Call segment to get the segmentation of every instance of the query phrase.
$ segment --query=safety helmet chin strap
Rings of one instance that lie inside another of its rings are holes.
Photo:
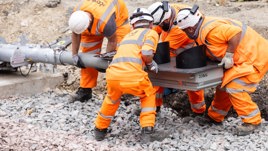
[[[204,20],[204,17],[201,17],[197,24],[197,26],[195,30],[195,32],[192,38],[193,38],[196,44],[199,45],[197,41],[196,42],[197,37],[198,39],[199,31]]]

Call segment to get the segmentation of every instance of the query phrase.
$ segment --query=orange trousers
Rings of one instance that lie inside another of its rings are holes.
[[[195,113],[204,113],[206,109],[206,106],[204,98],[204,90],[194,91],[187,90],[187,92],[189,99],[192,111]],[[155,86],[155,89],[157,89],[156,96],[156,106],[161,106],[163,103],[163,97],[164,89],[163,87]]]
[[[85,88],[92,88],[96,86],[97,85],[98,71],[94,68],[83,68],[85,69],[81,69],[80,86],[80,87]],[[86,38],[86,35],[83,41],[83,35],[82,37],[82,41],[89,43],[97,44],[90,47],[86,47],[88,48],[83,47],[82,50],[84,53],[92,51],[99,49],[101,49],[102,45],[102,42],[104,38],[103,36],[89,35]],[[123,39],[125,35],[129,33],[131,29],[129,24],[125,24],[117,28],[116,32],[117,36],[116,39],[118,44]]]
[[[132,94],[132,95],[140,97],[141,105],[140,123],[141,127],[147,127],[149,126],[154,127],[155,123],[156,110],[155,99],[155,91],[148,77],[146,77],[143,81],[139,82],[120,81],[116,80],[107,80],[107,94],[103,102],[99,112],[95,121],[95,126],[100,129],[104,129],[108,127],[109,127],[110,124],[112,119],[116,112],[120,104],[120,98],[122,94]]]
[[[218,122],[219,122],[223,121],[228,112],[231,107],[232,106],[244,123],[257,124],[261,123],[261,114],[257,105],[255,102],[253,102],[249,94],[249,93],[253,93],[255,91],[260,78],[254,77],[258,75],[256,74],[252,74],[250,75],[235,79],[226,85],[224,89],[221,89],[219,85],[216,89],[216,92],[214,98],[210,107],[209,106],[208,114],[211,118]]]

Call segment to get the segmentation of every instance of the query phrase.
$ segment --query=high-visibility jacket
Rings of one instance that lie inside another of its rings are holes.
[[[170,30],[171,31],[166,32],[162,30],[160,26],[158,26],[154,27],[154,31],[155,30],[160,34],[160,38],[159,42],[169,42],[169,46],[171,49],[170,54],[171,58],[176,56],[180,53],[187,49],[192,48],[195,44],[194,40],[192,40],[187,36],[185,32],[181,30],[178,26],[174,25],[173,25]],[[192,91],[188,90],[187,92],[191,106],[191,109],[196,113],[202,113],[206,110],[206,106],[204,98],[204,90],[194,91]],[[163,99],[163,89],[161,88],[160,87],[156,94],[156,102],[157,106],[158,106],[162,105]],[[181,9],[186,8],[190,8],[190,6],[176,3],[177,4],[171,4],[171,8],[176,12],[176,15],[180,10]]]
[[[147,55],[152,55],[156,50],[157,45],[159,38],[158,34],[153,30],[144,28],[139,28],[132,31],[124,37],[125,38],[119,43],[119,47],[116,54],[113,59],[113,60],[109,66],[106,71],[106,79],[109,80],[138,81],[142,81],[146,75],[147,78],[148,74],[148,73],[143,70],[145,65],[145,63],[142,59],[142,54]]]
[[[175,50],[169,53],[171,53],[171,56],[175,56],[184,50],[193,47],[195,44],[193,40],[189,39],[185,32],[182,31],[178,26],[174,25],[173,24],[170,30],[171,31],[166,32],[162,30],[160,26],[155,26],[154,29],[155,30],[160,34],[160,38],[159,42],[169,42],[169,47],[173,49],[171,50]],[[172,9],[175,10],[175,14],[177,14],[178,13],[180,9],[187,8],[191,8],[187,5],[179,4],[175,3],[177,4],[170,4]]]
[[[103,34],[105,27],[109,20],[112,15],[115,14],[115,18],[116,26],[117,28],[128,23],[128,10],[123,0],[84,0],[74,8],[76,9],[74,10],[82,10],[91,14],[92,14],[93,18],[93,22],[91,27],[90,30],[85,30],[81,35],[81,42],[82,40],[81,46],[84,53],[86,51],[84,50],[90,51],[94,51],[94,53],[99,52],[102,44],[103,38]],[[91,37],[94,36],[94,38]]]
[[[212,59],[220,61],[224,56],[226,52],[228,45],[228,40],[230,39],[238,33],[241,32],[240,42],[236,50],[234,50],[234,66],[224,72],[223,82],[221,86],[223,87],[232,80],[237,78],[255,73],[255,69],[259,72],[259,76],[255,77],[260,81],[267,71],[268,65],[268,53],[267,49],[268,45],[268,41],[250,27],[238,21],[230,19],[219,18],[211,17],[204,17],[204,20],[199,30],[199,35],[196,41],[200,44],[205,44],[208,48],[206,54]]]

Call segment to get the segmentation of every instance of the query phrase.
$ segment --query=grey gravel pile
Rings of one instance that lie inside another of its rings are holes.
[[[135,109],[140,103],[137,101],[127,105],[122,102],[110,127],[109,132],[105,140],[100,142],[95,141],[93,133],[94,123],[97,113],[101,105],[101,101],[96,94],[90,101],[84,103],[76,102],[72,103],[68,103],[69,95],[59,91],[50,91],[29,97],[13,97],[6,99],[0,100],[0,150],[47,150],[51,151],[55,150],[75,150],[79,151],[86,150],[150,150],[158,151],[163,150],[207,151],[219,151],[223,150],[238,151],[263,151],[268,150],[268,126],[264,125],[255,133],[248,136],[240,137],[233,135],[236,126],[241,124],[241,120],[231,117],[225,120],[222,126],[206,126],[202,127],[198,125],[193,117],[179,118],[170,108],[163,108],[157,118],[157,123],[155,127],[157,134],[158,140],[148,144],[143,144],[140,140],[140,133],[139,118],[134,113]]]

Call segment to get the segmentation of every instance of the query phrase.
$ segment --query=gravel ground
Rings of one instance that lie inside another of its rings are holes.
[[[155,128],[159,135],[158,140],[148,144],[143,144],[140,140],[140,135],[139,118],[134,113],[135,109],[140,103],[134,100],[130,103],[126,101],[122,101],[119,109],[110,127],[109,132],[105,140],[100,142],[95,141],[93,136],[94,120],[95,119],[103,97],[95,94],[92,99],[85,103],[76,102],[72,103],[68,103],[69,95],[57,89],[53,91],[46,92],[29,97],[13,97],[6,99],[0,100],[0,150],[75,150],[79,151],[84,150],[176,150],[199,151],[207,150],[256,151],[260,151],[268,150],[268,126],[263,124],[261,128],[253,134],[243,137],[239,137],[233,134],[237,125],[241,124],[240,120],[234,117],[230,117],[224,121],[223,125],[219,126],[214,125],[201,127],[195,122],[195,118],[188,116],[181,118],[170,108],[163,108],[160,114],[157,118],[157,123]]]
[[[142,144],[140,140],[140,133],[139,118],[134,114],[135,108],[140,104],[136,99],[123,101],[109,129],[109,133],[104,141],[98,142],[94,140],[93,132],[94,124],[93,124],[105,94],[105,83],[102,78],[98,86],[94,91],[94,97],[88,103],[68,103],[69,93],[73,91],[78,87],[79,73],[75,68],[64,69],[69,72],[77,72],[70,74],[65,84],[60,88],[29,97],[12,97],[4,99],[0,99],[0,151],[21,151],[36,150],[59,151],[64,150],[68,151],[97,150],[150,150],[211,151],[215,150],[220,151],[224,150],[237,151],[268,151],[268,124],[264,120],[262,127],[253,134],[247,136],[241,137],[234,135],[235,129],[237,125],[241,124],[240,119],[230,116],[225,120],[221,126],[206,126],[202,127],[197,124],[196,119],[190,116],[189,104],[184,92],[176,94],[178,98],[171,95],[165,103],[166,108],[162,108],[161,114],[158,115],[155,128],[159,137],[155,137],[159,140],[148,144]],[[49,0],[0,0],[0,36],[10,43],[22,41],[24,35],[29,43],[46,43],[54,40],[63,34],[66,29],[68,17],[73,7],[78,2],[69,0],[65,0],[58,4],[59,0],[50,0],[58,6],[52,7],[45,7]],[[208,15],[230,17],[246,22],[266,38],[268,38],[267,20],[268,5],[267,0],[248,2],[227,3],[226,6],[218,6],[214,4],[219,0],[190,0],[191,3],[196,2],[200,5],[201,10]],[[259,106],[264,119],[268,120],[268,96],[267,98],[268,83],[266,78],[256,92],[252,96]],[[130,13],[138,6],[146,7],[156,0],[126,0]],[[209,89],[206,94],[206,101],[211,101],[213,94],[213,89]],[[171,0],[170,1],[176,2],[179,0]],[[234,115],[232,111],[230,115]]]

